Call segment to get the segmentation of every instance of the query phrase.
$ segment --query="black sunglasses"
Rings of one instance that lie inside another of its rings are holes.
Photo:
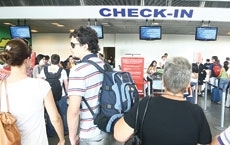
[[[74,49],[76,45],[80,45],[80,43],[74,43],[72,42],[70,43],[72,48]]]

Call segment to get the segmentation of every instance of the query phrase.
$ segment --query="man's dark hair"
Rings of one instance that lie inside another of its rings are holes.
[[[41,60],[45,57],[44,56],[43,54],[38,54],[36,57],[35,65],[39,64],[40,60]]]
[[[53,54],[51,57],[51,64],[57,65],[58,63],[59,65],[60,60],[60,56],[57,54]]]
[[[212,56],[212,60],[213,59],[216,61],[214,62],[218,62],[218,57],[216,56]]]
[[[88,50],[92,53],[98,53],[98,52],[100,49],[98,43],[98,39],[97,32],[91,28],[89,27],[85,27],[81,26],[77,29],[76,29],[71,33],[70,34],[70,38],[73,37],[77,39],[79,41],[80,45],[88,44]]]
[[[48,55],[43,56],[45,57],[45,60],[49,60],[50,58],[50,56]]]

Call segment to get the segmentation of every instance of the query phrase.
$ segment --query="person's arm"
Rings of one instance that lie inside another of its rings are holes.
[[[125,121],[123,117],[119,119],[116,123],[114,127],[114,137],[117,141],[122,142],[126,142],[134,132],[134,129],[128,125]]]
[[[82,97],[80,96],[69,96],[69,104],[67,114],[67,118],[69,133],[69,137],[71,145],[78,145],[79,141],[79,136],[77,135],[78,129],[79,120],[80,110],[80,106]]]
[[[55,103],[53,97],[51,89],[50,89],[46,97],[45,98],[44,104],[50,118],[51,122],[55,129],[59,138],[59,142],[58,145],[64,145],[65,143],[64,132],[62,120],[60,114],[59,114]]]
[[[219,141],[218,140],[218,136],[220,135],[215,136],[212,140],[211,145],[220,145]]]
[[[148,74],[152,74],[152,67],[150,67],[152,66],[148,67],[147,72]]]
[[[65,90],[68,90],[68,80],[66,80],[68,79],[64,80],[64,86],[62,86],[66,89]],[[67,92],[68,91],[66,91],[66,92]]]
[[[225,145],[229,145],[230,143],[230,126],[227,128],[222,132],[218,135],[215,136],[212,140],[211,145],[223,145],[223,144]]]
[[[67,93],[68,87],[68,78],[66,70],[61,70],[65,72],[63,74],[64,78],[63,76],[64,87],[63,85],[64,91],[65,89]]]

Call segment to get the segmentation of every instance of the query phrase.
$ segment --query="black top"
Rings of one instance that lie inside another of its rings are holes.
[[[150,98],[148,109],[144,121],[143,130],[143,144],[146,145],[197,145],[197,143],[204,144],[210,144],[212,137],[209,125],[203,111],[201,107],[195,104],[192,104],[186,101],[180,101],[168,99],[160,96]],[[135,106],[127,113],[125,113],[124,118],[126,123],[134,129],[137,106]],[[143,114],[147,99],[147,97],[142,99],[140,106],[140,113]],[[140,115],[139,122],[142,116]]]

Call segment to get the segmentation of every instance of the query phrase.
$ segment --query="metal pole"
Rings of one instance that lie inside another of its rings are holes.
[[[221,110],[221,128],[225,127],[224,126],[224,120],[225,106],[225,100],[226,94],[226,90],[221,90],[223,91],[222,96]]]
[[[195,96],[194,100],[195,98],[194,104],[197,104],[197,100],[198,88],[198,81],[195,86]]]
[[[208,109],[207,108],[207,94],[208,84],[206,80],[205,85],[205,89],[204,102],[204,110]]]
[[[221,123],[220,127],[215,127],[220,130],[224,130],[224,120],[225,106],[225,100],[226,94],[226,90],[223,90],[222,96],[221,107]]]
[[[150,87],[153,87],[151,86],[150,86],[150,82],[148,80],[148,96],[150,96]]]

